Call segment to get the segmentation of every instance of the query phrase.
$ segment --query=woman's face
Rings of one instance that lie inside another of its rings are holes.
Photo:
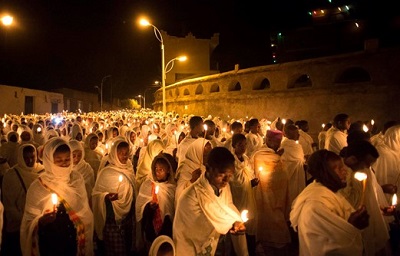
[[[328,161],[328,163],[330,168],[337,174],[340,179],[342,183],[346,184],[347,172],[347,171],[343,162],[342,159],[338,159],[340,160]]]
[[[35,155],[33,150],[29,150],[29,151],[23,153],[23,158],[26,165],[26,166],[31,167],[33,167],[35,163],[36,159]]]
[[[73,165],[77,165],[81,160],[83,155],[82,150],[75,150],[72,152],[73,160]]]
[[[89,146],[91,150],[97,149],[96,148],[98,144],[98,138],[94,137],[90,139],[90,141]]]
[[[161,182],[166,181],[170,172],[170,170],[169,166],[165,163],[158,161],[155,164],[155,174],[157,181]]]
[[[82,141],[82,137],[83,138],[81,133],[80,132],[76,135],[75,139],[78,141]]]
[[[238,155],[243,155],[245,153],[247,145],[247,141],[245,139],[239,142],[235,145],[235,153]]]
[[[53,160],[54,164],[60,167],[69,167],[71,163],[71,155],[69,151],[67,152],[55,152],[53,155]]]
[[[118,159],[122,164],[126,164],[129,157],[129,148],[127,147],[123,147],[118,149],[117,150],[117,155]]]
[[[136,139],[136,135],[133,131],[130,135],[130,140],[133,144],[134,143]]]

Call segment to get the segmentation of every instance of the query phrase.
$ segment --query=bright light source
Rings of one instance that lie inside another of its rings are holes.
[[[151,25],[147,19],[143,18],[139,20],[139,24],[143,26],[150,26]]]
[[[182,61],[186,61],[187,60],[187,56],[180,56],[176,58],[178,59],[176,60]]]
[[[9,26],[13,23],[13,17],[8,15],[6,15],[1,18],[1,22],[4,24],[2,25]]]

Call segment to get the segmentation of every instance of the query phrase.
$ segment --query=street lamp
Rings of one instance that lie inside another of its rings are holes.
[[[185,61],[187,60],[187,56],[182,55],[184,56],[179,56],[170,60],[166,65],[165,68],[165,74],[166,74],[171,71],[174,66],[175,59],[176,60],[177,60],[181,62]],[[168,66],[171,65],[170,67]]]
[[[100,106],[102,112],[103,102],[103,87],[104,81],[108,78],[112,76],[110,75],[106,75],[108,76],[103,77],[101,82],[100,93]],[[98,85],[97,87],[96,85],[95,88],[99,89]]]
[[[162,35],[159,29],[148,21],[146,19],[142,18],[139,22],[141,26],[152,26],[154,30],[154,33],[157,39],[161,44],[161,64],[162,78],[161,76],[162,84],[162,91],[163,113],[166,114],[166,104],[165,85],[165,61],[164,44]]]
[[[136,96],[140,99],[140,103],[139,103],[141,106],[141,99],[139,98],[143,98],[144,102],[143,105],[145,105],[145,97],[141,95]]]
[[[1,21],[3,25],[7,27],[12,25],[13,21],[13,17],[9,15],[5,15],[1,17]]]

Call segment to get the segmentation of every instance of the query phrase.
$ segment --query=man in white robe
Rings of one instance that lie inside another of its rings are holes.
[[[189,146],[192,143],[203,134],[204,129],[203,124],[203,119],[199,116],[193,116],[189,121],[190,131],[187,135],[179,144],[177,148],[177,152],[176,156],[178,164],[179,165],[185,158],[186,153]]]
[[[176,255],[215,255],[217,249],[224,249],[216,246],[219,244],[220,236],[231,232],[233,239],[239,239],[243,240],[241,248],[241,252],[236,251],[236,255],[248,255],[245,237],[244,235],[245,227],[239,212],[233,203],[229,184],[229,180],[233,174],[234,164],[234,160],[233,156],[226,148],[220,147],[216,147],[210,153],[207,164],[207,169],[206,173],[201,175],[199,179],[184,191],[178,201],[173,227],[173,236],[176,247]]]
[[[348,201],[337,191],[347,185],[346,182],[347,171],[340,157],[332,152],[325,150],[320,150],[313,153],[308,160],[308,170],[315,179],[311,184],[306,187],[293,203],[290,218],[291,224],[294,229],[299,235],[299,255],[362,255],[363,249],[361,230],[367,226],[369,216],[364,206],[355,211]]]
[[[284,150],[281,159],[283,169],[287,175],[289,180],[289,202],[290,204],[305,187],[306,185],[306,176],[304,168],[305,160],[303,150],[301,146],[297,141],[299,137],[298,128],[294,125],[285,125],[285,133],[286,139],[282,141],[280,148]]]
[[[249,125],[249,133],[246,134],[247,142],[248,145],[246,155],[250,157],[252,156],[253,152],[259,148],[263,145],[264,141],[261,135],[260,136],[261,130],[261,125],[258,120],[259,119],[254,118],[248,121]]]
[[[335,152],[337,154],[339,154],[341,149],[346,146],[347,146],[347,131],[350,127],[350,119],[348,115],[346,114],[340,114],[336,115],[333,122],[333,126],[327,131],[325,141],[325,149]]]

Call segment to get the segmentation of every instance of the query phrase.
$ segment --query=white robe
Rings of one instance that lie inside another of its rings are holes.
[[[284,139],[281,144],[281,149],[284,149],[284,152],[281,157],[282,166],[288,177],[289,181],[289,201],[291,205],[291,203],[305,187],[306,179],[306,175],[304,169],[304,162],[305,164],[304,154],[301,145],[290,139]]]
[[[241,221],[241,217],[239,212],[233,204],[229,185],[222,189],[220,196],[216,196],[213,189],[203,173],[198,180],[191,186],[184,191],[178,201],[173,227],[173,237],[176,247],[176,255],[196,255],[208,253],[207,255],[214,255],[216,250],[220,234],[227,234],[236,221]]]
[[[345,147],[347,146],[347,134],[334,127],[332,127],[327,131],[325,141],[325,149],[326,149],[335,153],[339,155],[340,151]]]
[[[303,190],[293,203],[290,215],[291,226],[298,232],[299,238],[299,255],[362,255],[363,249],[361,231],[352,225],[347,221],[351,213],[354,209],[343,196],[338,193],[334,193],[330,190],[318,182],[314,181]]]

